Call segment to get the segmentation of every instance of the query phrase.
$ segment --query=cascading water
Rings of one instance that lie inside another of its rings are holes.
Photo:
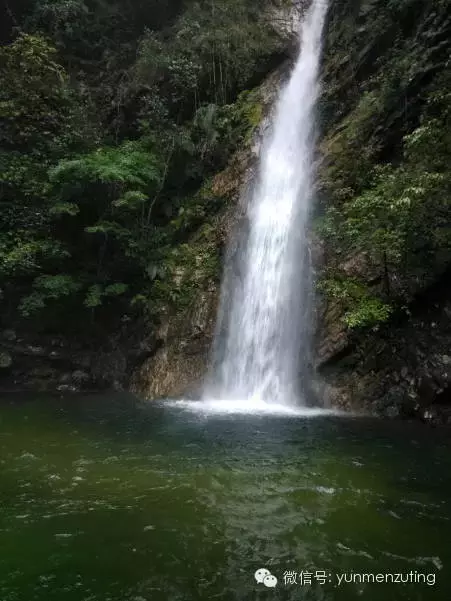
[[[298,387],[300,352],[308,343],[302,333],[308,330],[306,305],[309,289],[310,274],[306,234],[312,197],[312,162],[314,147],[314,110],[318,92],[318,78],[322,31],[327,9],[326,0],[313,0],[301,26],[300,52],[289,81],[281,92],[277,105],[271,134],[264,143],[260,160],[259,177],[249,202],[246,247],[239,259],[238,275],[230,291],[230,278],[225,278],[223,285],[223,299],[220,307],[214,366],[207,396],[231,400],[260,401],[277,404],[291,404],[299,399],[300,391]]]

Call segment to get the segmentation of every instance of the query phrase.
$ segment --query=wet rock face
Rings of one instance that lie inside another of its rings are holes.
[[[275,0],[272,4],[268,11],[267,17],[280,37],[282,46],[288,54],[294,55],[298,52],[299,46],[299,33],[303,15],[310,5],[310,0]]]
[[[389,324],[375,332],[368,332],[363,336],[348,336],[347,343],[337,354],[332,351],[333,337],[327,347],[327,338],[318,346],[316,392],[328,404],[349,410],[390,417],[417,418],[432,424],[451,423],[451,289],[447,286],[438,286],[423,295],[412,308],[413,315],[400,317],[398,322]],[[326,355],[320,355],[324,347],[331,351]]]
[[[148,337],[140,324],[132,331],[125,330],[120,334],[110,338],[103,346],[93,344],[87,346],[73,340],[67,340],[60,337],[32,336],[27,332],[8,330],[0,332],[0,391],[20,390],[68,392],[106,390],[126,390],[129,384],[130,374],[134,367],[156,351],[155,341]]]
[[[207,369],[214,332],[217,300],[217,287],[213,286],[200,295],[191,309],[177,316],[168,314],[159,328],[159,337],[160,347],[155,354],[146,361],[133,375],[131,382],[131,390],[140,396],[149,399],[162,397],[178,397],[184,395],[197,395]]]
[[[0,391],[10,390],[69,391],[93,389],[93,379],[90,372],[85,366],[90,363],[89,352],[61,339],[44,337],[32,337],[27,333],[20,333],[13,330],[4,330],[0,336],[0,364],[2,357],[7,358],[0,367]]]

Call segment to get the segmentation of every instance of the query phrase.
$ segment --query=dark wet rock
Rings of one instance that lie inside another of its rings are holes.
[[[433,426],[446,425],[451,425],[451,404],[444,405],[437,403],[425,408],[419,412],[418,416],[423,422]]]
[[[6,369],[10,368],[13,362],[13,358],[12,358],[11,354],[5,351],[0,351],[0,369]]]
[[[58,379],[62,381],[58,376],[58,371],[53,368],[49,365],[41,365],[43,366],[34,367],[30,372],[30,377],[37,380],[44,379],[52,380],[54,379]]]
[[[90,382],[90,375],[87,373],[83,371],[79,370],[75,370],[71,375],[71,378],[74,383],[79,387],[83,387]]]
[[[95,384],[100,388],[107,388],[111,387],[115,390],[123,390],[124,386],[123,383],[127,376],[127,358],[124,352],[120,348],[109,351],[102,351],[96,356],[92,356],[92,362],[91,373]]]
[[[38,346],[28,345],[27,348],[28,353],[35,356],[42,356],[40,357],[46,356],[47,353],[45,348],[42,346]]]
[[[11,336],[0,338],[0,358],[3,358],[4,367],[0,374],[0,390],[30,390],[51,391],[76,390],[112,389],[121,390],[127,387],[129,375],[127,371],[127,353],[133,351],[127,345],[135,342],[123,341],[123,350],[100,351],[90,348],[83,348],[75,343],[59,338],[46,339],[45,337],[38,338],[30,337],[25,333],[15,338]]]
[[[15,330],[11,329],[6,329],[1,332],[1,338],[2,338],[6,341],[11,342],[15,341],[17,337]]]
[[[431,289],[413,308],[409,318],[388,324],[377,332],[367,331],[359,335],[345,357],[338,352],[328,356],[327,363],[318,362],[317,368],[320,392],[326,395],[330,404],[346,409],[361,410],[371,414],[393,417],[416,418],[431,424],[447,423],[451,412],[451,366],[449,352],[451,337],[451,286],[447,283]],[[326,334],[326,341],[317,341],[320,358],[323,348],[335,340],[337,327],[334,323],[328,343],[326,330],[321,331]]]
[[[58,379],[60,384],[68,384],[72,382],[72,378],[71,373],[67,372],[62,374],[61,374]]]
[[[76,392],[77,390],[76,386],[68,384],[61,384],[56,387],[56,389],[57,391],[62,392]]]
[[[391,419],[400,417],[401,412],[400,407],[401,406],[395,405],[388,405],[390,406],[386,407],[382,414],[384,417],[391,418]]]

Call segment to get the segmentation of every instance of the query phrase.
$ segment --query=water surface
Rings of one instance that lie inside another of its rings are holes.
[[[61,399],[11,397],[0,402],[0,601],[157,601],[295,599],[321,600],[450,599],[451,589],[449,574],[451,563],[451,445],[447,430],[433,430],[418,426],[328,415],[243,414],[193,411],[191,405],[147,405],[129,397],[89,397]],[[435,584],[337,583],[339,574],[386,573],[434,575]],[[259,568],[267,568],[279,579],[275,589],[256,583],[253,574]],[[285,572],[297,572],[296,584],[284,584]],[[311,575],[312,584],[300,584],[300,571]],[[315,576],[327,575],[324,585]]]

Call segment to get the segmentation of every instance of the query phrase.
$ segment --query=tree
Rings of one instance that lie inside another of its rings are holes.
[[[5,300],[10,302],[31,287],[32,281],[46,269],[55,269],[68,255],[62,244],[50,235],[50,190],[47,169],[66,153],[81,149],[87,143],[88,135],[82,109],[69,86],[66,72],[56,59],[56,50],[42,37],[21,34],[13,44],[0,48],[0,115],[2,122],[0,133],[0,287],[7,292]]]

